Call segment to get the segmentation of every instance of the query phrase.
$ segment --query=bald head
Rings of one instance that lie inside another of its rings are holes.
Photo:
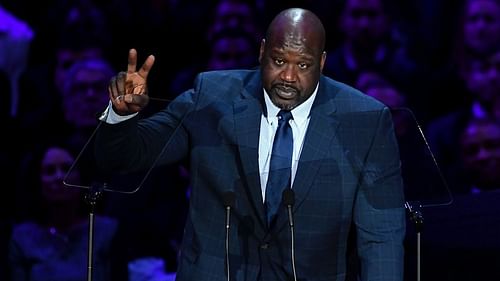
[[[283,34],[290,38],[297,38],[304,42],[301,43],[323,52],[325,47],[325,30],[323,25],[319,18],[315,14],[308,10],[300,8],[291,8],[282,11],[275,17],[269,26],[266,35],[266,41],[271,41],[276,36],[283,36]]]

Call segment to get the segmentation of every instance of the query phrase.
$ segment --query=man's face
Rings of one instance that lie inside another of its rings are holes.
[[[54,72],[54,84],[62,94],[63,90],[64,83],[68,78],[68,72],[72,65],[79,60],[90,59],[96,59],[104,57],[100,49],[94,48],[90,48],[86,49],[78,50],[62,49],[57,51],[56,58],[56,64]]]
[[[259,60],[261,64],[263,85],[273,103],[281,109],[290,110],[294,108],[309,98],[312,94],[318,82],[326,57],[326,53],[324,53],[320,44],[314,35],[298,31],[286,31],[284,32],[275,32],[267,41],[263,40],[261,46]]]
[[[476,51],[482,53],[493,50],[500,45],[499,32],[500,34],[500,6],[495,1],[487,0],[481,0],[477,1],[470,1],[466,11],[464,30],[465,44]]]
[[[79,128],[93,128],[97,123],[96,114],[104,108],[109,101],[109,97],[107,93],[108,82],[110,78],[107,69],[92,68],[82,68],[74,75],[71,87],[65,91],[63,97],[65,116],[66,120]]]
[[[388,33],[388,20],[385,14],[380,0],[348,0],[341,18],[341,28],[348,39],[358,46],[368,47],[372,47],[380,42],[383,37]]]
[[[78,200],[79,196],[78,189],[64,187],[63,180],[74,160],[74,159],[68,151],[57,147],[50,147],[45,153],[41,163],[40,180],[41,178],[42,193],[45,199],[51,202],[64,201]],[[79,182],[79,173],[75,171],[68,176],[68,180],[71,182]]]
[[[468,71],[465,76],[467,85],[469,89],[475,96],[480,101],[485,104],[491,103],[500,96],[500,51],[485,59],[479,59],[471,62]]]
[[[500,126],[493,122],[469,125],[464,132],[461,139],[461,152],[464,166],[468,173],[473,175],[476,184],[483,188],[493,187],[497,188],[500,183]]]
[[[250,68],[255,66],[256,55],[249,39],[242,37],[231,37],[221,38],[214,44],[211,56],[208,63],[208,69],[214,70],[221,69]]]

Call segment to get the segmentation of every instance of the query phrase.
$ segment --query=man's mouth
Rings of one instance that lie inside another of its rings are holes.
[[[275,92],[277,96],[283,99],[290,99],[294,98],[297,94],[298,91],[294,88],[290,87],[277,86],[276,88],[275,86]]]

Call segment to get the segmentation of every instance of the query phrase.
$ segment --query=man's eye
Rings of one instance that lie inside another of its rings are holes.
[[[304,63],[299,63],[298,65],[300,69],[307,69],[308,68],[308,64]]]
[[[280,59],[275,59],[275,63],[278,65],[283,65],[284,64],[284,60]]]

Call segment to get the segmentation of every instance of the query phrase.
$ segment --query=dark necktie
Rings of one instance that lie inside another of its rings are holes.
[[[289,121],[293,117],[290,111],[283,111],[283,110],[278,113],[278,127],[274,139],[270,163],[269,175],[266,188],[265,203],[268,223],[269,227],[274,218],[281,203],[282,192],[285,188],[290,187],[291,179],[291,169],[293,146],[293,136]]]

